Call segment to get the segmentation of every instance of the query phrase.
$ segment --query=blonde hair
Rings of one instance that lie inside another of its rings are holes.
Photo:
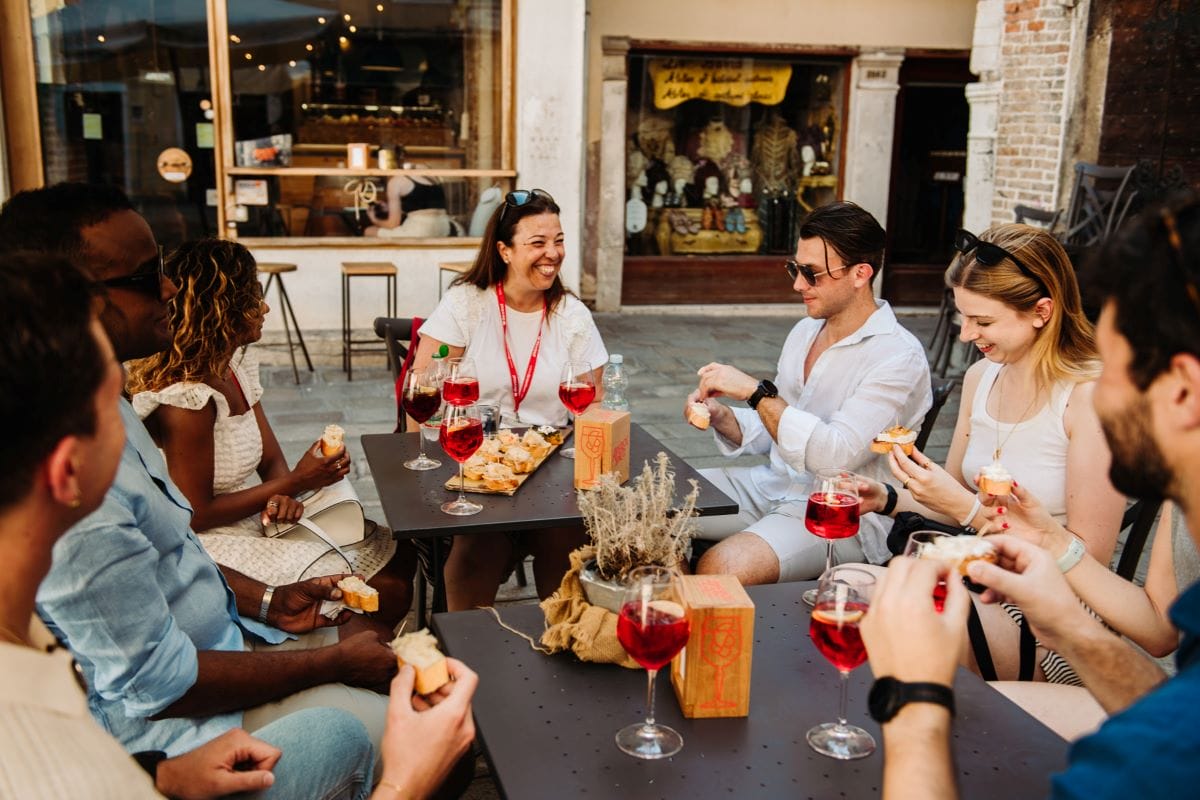
[[[243,245],[228,240],[208,239],[185,243],[165,260],[165,273],[179,288],[169,305],[174,340],[167,350],[128,364],[127,390],[131,394],[148,390],[160,390],[179,382],[209,382],[223,375],[252,322],[260,312],[262,297],[257,278],[255,259]]]
[[[1016,257],[1036,279],[1022,271],[1011,257],[991,266],[978,263],[976,250],[956,256],[946,273],[946,285],[951,288],[962,288],[998,301],[1020,312],[1033,312],[1041,297],[1050,297],[1052,307],[1045,325],[1037,331],[1032,353],[1040,383],[1047,387],[1060,380],[1080,382],[1096,379],[1100,368],[1093,327],[1084,314],[1075,271],[1062,245],[1046,231],[1028,225],[1011,223],[993,226],[978,237],[980,241],[996,244]]]

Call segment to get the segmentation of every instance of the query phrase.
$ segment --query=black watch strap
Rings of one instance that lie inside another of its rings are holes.
[[[157,770],[159,763],[167,758],[166,752],[161,751],[142,751],[131,754],[135,761],[144,771],[148,773],[152,780],[156,779]]]
[[[769,380],[763,378],[759,383],[756,389],[747,400],[747,404],[751,409],[756,410],[760,402],[766,397],[778,397],[778,390],[774,384]]]
[[[955,714],[955,702],[953,690],[949,687],[941,684],[924,682],[905,683],[889,676],[885,676],[876,680],[868,696],[868,710],[873,719],[882,724],[894,718],[905,705],[916,702],[937,704],[946,708],[952,718]]]
[[[898,494],[894,486],[888,483],[883,483],[886,493],[886,499],[884,507],[879,512],[884,516],[890,516],[896,508],[898,501]]]

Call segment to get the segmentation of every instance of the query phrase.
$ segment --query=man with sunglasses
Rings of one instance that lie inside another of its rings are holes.
[[[115,481],[98,510],[71,528],[55,545],[53,566],[37,593],[37,611],[51,631],[73,651],[87,679],[90,711],[129,752],[160,751],[172,756],[201,745],[238,726],[253,730],[309,707],[332,707],[351,713],[365,725],[378,754],[388,710],[386,687],[396,672],[395,655],[371,632],[339,638],[337,627],[352,615],[344,609],[334,620],[319,613],[323,602],[340,599],[336,575],[272,587],[214,563],[190,528],[191,506],[172,481],[159,451],[127,399],[121,398],[120,409],[126,432],[125,447]],[[0,243],[64,256],[91,279],[104,298],[101,320],[119,361],[146,357],[172,344],[167,305],[178,289],[163,275],[161,253],[148,225],[116,186],[62,184],[17,194],[0,209]],[[442,731],[470,725],[469,700],[473,685],[468,669],[454,665],[461,676],[466,717],[421,722],[434,729],[404,744],[414,750],[426,748],[430,766],[444,760],[446,748],[431,752]],[[300,749],[282,763],[302,770],[321,761],[321,731],[313,730],[310,753]],[[410,761],[421,768],[405,779],[429,783],[423,758]]]
[[[1200,546],[1200,199],[1193,192],[1187,200],[1149,209],[1100,250],[1091,272],[1103,306],[1096,332],[1103,367],[1092,399],[1113,456],[1109,474],[1116,489],[1135,497],[1167,496],[1183,510],[1192,539]],[[1110,716],[1096,732],[1073,743],[1065,770],[1054,777],[1046,795],[1058,798],[1173,798],[1193,796],[1200,778],[1200,727],[1195,714],[1200,702],[1200,582],[1184,587],[1168,613],[1183,637],[1176,652],[1177,675],[1169,680],[1159,666],[1109,629],[1080,603],[1063,573],[1076,565],[1022,538],[1007,535],[988,538],[997,545],[998,563],[971,562],[969,578],[987,587],[984,602],[1007,600],[1020,606],[1042,644],[1065,657]],[[885,751],[884,798],[916,797],[946,800],[958,795],[950,748],[954,708],[951,686],[958,666],[963,627],[971,601],[961,583],[950,580],[944,610],[936,612],[929,598],[941,575],[931,561],[896,559],[877,587],[861,630],[877,680],[869,701],[872,716],[882,724]]]
[[[809,315],[795,325],[781,352],[775,381],[750,375],[730,365],[711,363],[699,369],[700,384],[687,402],[705,402],[720,452],[731,457],[749,453],[769,454],[769,463],[755,467],[705,470],[705,475],[739,503],[739,515],[700,519],[700,538],[719,541],[699,558],[698,572],[737,575],[745,585],[816,578],[824,570],[826,542],[805,530],[806,499],[815,473],[822,468],[845,468],[888,483],[895,482],[885,460],[868,450],[876,434],[897,424],[916,429],[931,404],[930,378],[923,346],[897,320],[888,303],[876,300],[871,287],[882,265],[885,233],[873,216],[853,203],[839,202],[815,209],[802,223],[795,257],[785,265],[793,290],[801,295]],[[838,560],[879,563],[887,559],[886,534],[891,520],[871,514],[860,522],[860,536],[834,542]],[[733,409],[715,400],[723,395],[750,407]]]

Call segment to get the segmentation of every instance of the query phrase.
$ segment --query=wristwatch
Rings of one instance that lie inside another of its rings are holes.
[[[878,723],[886,723],[896,716],[905,705],[915,702],[932,703],[944,706],[950,713],[952,718],[955,714],[955,703],[952,688],[941,684],[924,682],[906,683],[886,675],[876,680],[870,691],[868,698],[868,709],[871,717]]]
[[[1065,552],[1056,559],[1056,563],[1061,573],[1066,573],[1078,564],[1086,553],[1086,548],[1080,539],[1076,536],[1072,535],[1070,544]]]
[[[748,407],[755,410],[763,398],[772,398],[777,397],[779,393],[777,388],[769,379],[762,379],[753,393],[747,400]]]

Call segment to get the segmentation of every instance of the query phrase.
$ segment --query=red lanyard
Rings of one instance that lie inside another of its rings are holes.
[[[505,352],[511,381],[514,400],[514,414],[519,416],[519,407],[529,391],[539,352],[543,329],[546,320],[547,306],[544,297],[541,319],[539,323],[538,332],[523,379],[518,389],[518,377],[514,360],[510,350],[509,343],[506,306],[503,288],[501,283],[497,283],[496,288],[504,342]]]

